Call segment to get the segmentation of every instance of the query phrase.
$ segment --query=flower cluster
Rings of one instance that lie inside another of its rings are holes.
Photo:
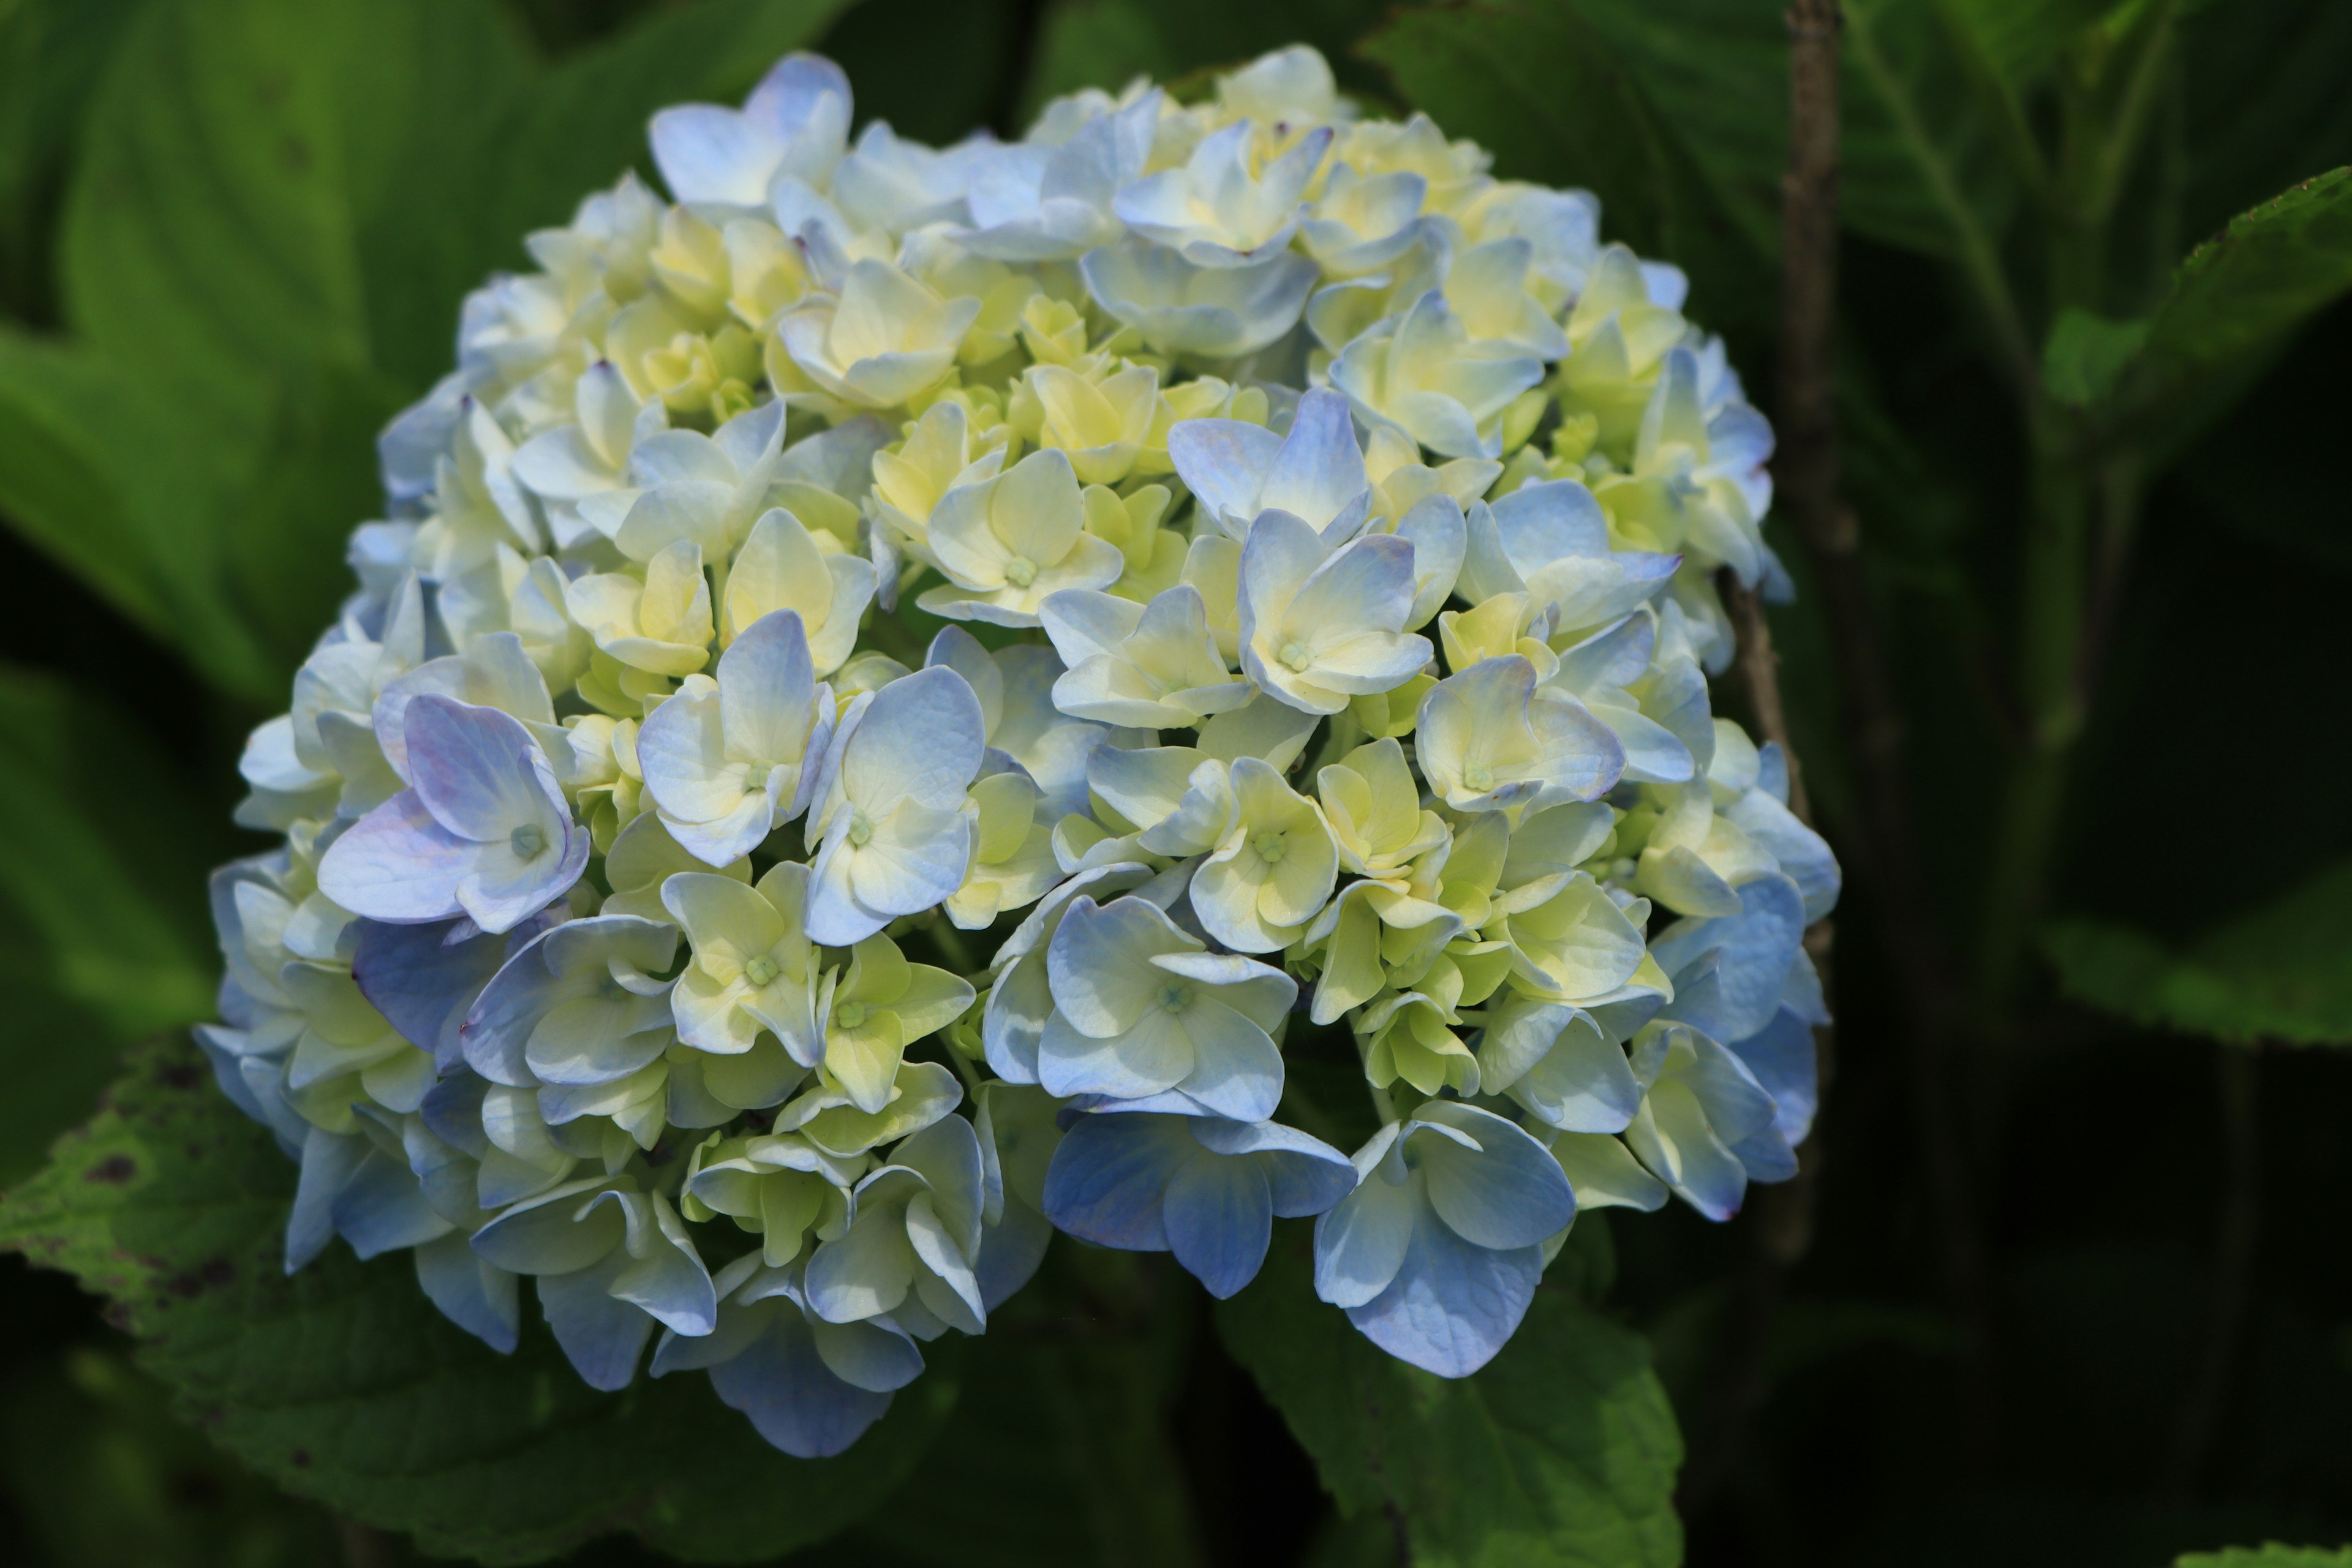
[[[390,514],[352,537],[359,588],[246,751],[244,821],[284,845],[216,874],[225,1024],[199,1031],[224,1089],[301,1163],[285,1260],[297,1269],[339,1234],[362,1258],[404,1249],[441,1311],[500,1351],[517,1343],[521,1277],[578,1373],[604,1390],[651,1374],[695,1369],[790,1454],[837,1453],[876,1420],[942,1332],[979,1333],[1061,1230],[1095,1246],[1164,1251],[1222,1298],[1259,1271],[1276,1215],[1316,1217],[1315,1289],[1387,1352],[1447,1376],[1475,1372],[1508,1339],[1580,1208],[1685,1202],[1720,1220],[1751,1182],[1788,1177],[1811,1115],[1819,987],[1799,940],[1837,897],[1834,859],[1785,806],[1787,759],[1710,712],[1707,676],[1731,651],[1715,581],[1780,582],[1760,532],[1770,437],[1711,340],[1685,322],[1681,274],[1600,242],[1591,198],[1491,178],[1486,153],[1431,124],[1359,119],[1312,50],[1259,59],[1189,105],[1147,85],[1055,101],[1023,141],[928,149],[853,119],[849,84],[822,58],[785,58],[739,109],[687,105],[652,120],[652,154],[674,202],[629,177],[528,243],[538,271],[494,279],[465,303],[456,372],[382,438]],[[1355,1120],[1286,1083],[1286,1052],[1359,1065],[1380,1131],[1351,1154],[1316,1135]]]

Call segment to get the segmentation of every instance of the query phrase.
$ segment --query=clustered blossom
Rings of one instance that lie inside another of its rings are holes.
[[[285,842],[215,875],[225,1023],[198,1031],[226,1091],[300,1161],[285,1264],[298,1269],[339,1235],[362,1258],[405,1250],[437,1308],[500,1352],[517,1344],[522,1279],[579,1375],[599,1389],[694,1369],[787,1453],[837,1453],[878,1418],[941,1333],[974,1334],[1037,1268],[1054,1228],[1101,1247],[1164,1251],[1222,1298],[1258,1273],[1277,1217],[1314,1217],[1315,1291],[1388,1352],[1449,1377],[1475,1372],[1507,1341],[1580,1209],[1683,1202],[1722,1220],[1752,1182],[1786,1179],[1812,1116],[1820,987],[1799,939],[1836,900],[1837,864],[1787,807],[1787,759],[1710,712],[1707,679],[1731,654],[1715,581],[1782,582],[1760,533],[1770,436],[1712,340],[1684,321],[1682,274],[1601,242],[1591,197],[1491,178],[1486,153],[1429,122],[1360,119],[1311,49],[1268,55],[1188,105],[1145,83],[1054,101],[1024,140],[930,150],[854,120],[848,82],[822,58],[785,58],[739,109],[687,105],[654,117],[651,149],[671,202],[631,176],[528,243],[538,271],[494,279],[465,303],[455,373],[382,437],[390,517],[355,532],[356,592],[246,751],[244,822]],[[1300,1096],[1285,1058],[1351,1043],[1371,1105],[1360,1119]],[[1311,1131],[1378,1124],[1351,1153]]]

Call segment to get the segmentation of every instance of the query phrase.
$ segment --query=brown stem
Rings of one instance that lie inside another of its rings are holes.
[[[2224,1413],[2242,1341],[2260,1217],[2258,1047],[2221,1043],[2216,1061],[2222,1161],[2222,1200],[2214,1241],[2206,1344],[2176,1435],[2169,1480],[2176,1494],[2192,1489],[2205,1470]]]
[[[1861,561],[1857,520],[1841,501],[1833,347],[1837,282],[1839,9],[1836,0],[1793,0],[1787,16],[1790,38],[1791,133],[1790,164],[1784,177],[1776,477],[1780,503],[1806,546],[1832,644],[1860,802],[1843,845],[1858,878],[1870,887],[1908,1016],[1912,1089],[1922,1157],[1939,1235],[1943,1273],[1969,1348],[1969,1446],[1980,1454],[1989,1447],[1990,1379],[1983,1374],[1989,1318],[1981,1249],[1956,1111],[1952,1061],[1961,1014],[1955,966],[1927,890],[1903,751],[1902,711]]]
[[[1775,742],[1781,748],[1788,770],[1790,810],[1810,826],[1813,820],[1808,794],[1790,731],[1779,680],[1780,659],[1772,642],[1769,624],[1758,593],[1741,585],[1727,569],[1718,575],[1718,586],[1734,628],[1737,664],[1747,692],[1759,740]]]

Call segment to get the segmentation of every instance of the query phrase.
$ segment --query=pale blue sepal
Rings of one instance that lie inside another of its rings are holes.
[[[640,1307],[611,1296],[609,1289],[631,1262],[625,1252],[616,1248],[610,1256],[591,1267],[569,1273],[540,1276],[536,1286],[542,1311],[562,1351],[584,1383],[600,1391],[613,1392],[627,1386],[634,1377],[636,1363],[656,1321]]]
[[[1547,1150],[1512,1121],[1475,1108],[1449,1101],[1430,1101],[1416,1111],[1415,1133],[1433,1121],[1475,1140],[1475,1151],[1449,1138],[1413,1138],[1431,1206],[1452,1230],[1479,1247],[1500,1250],[1534,1246],[1568,1226],[1575,1215],[1575,1197],[1564,1173]]]
[[[247,1118],[268,1126],[271,1122],[259,1097],[247,1081],[242,1068],[244,1054],[236,1048],[245,1032],[211,1025],[196,1025],[191,1034],[212,1068],[218,1088]]]
[[[1172,1173],[1166,1185],[1163,1205],[1163,1228],[1177,1261],[1219,1300],[1230,1298],[1255,1278],[1263,1262],[1271,1235],[1272,1206],[1267,1180],[1254,1159],[1204,1155],[1186,1159]]]
[[[1372,1301],[1390,1287],[1402,1265],[1423,1201],[1409,1179],[1389,1180],[1390,1174],[1402,1176],[1402,1167],[1390,1170],[1384,1158],[1368,1164],[1360,1151],[1355,1164],[1366,1173],[1352,1193],[1318,1220],[1315,1230],[1317,1296],[1342,1308],[1356,1308]],[[1375,1141],[1394,1140],[1394,1127],[1384,1129]]]
[[[1517,1327],[1532,1300],[1542,1269],[1541,1248],[1535,1245],[1498,1251],[1478,1247],[1460,1237],[1433,1213],[1424,1210],[1417,1217],[1404,1258],[1388,1287],[1367,1303],[1348,1309],[1349,1321],[1369,1339],[1393,1356],[1441,1376],[1458,1379],[1477,1372],[1499,1351]]]
[[[1790,812],[1780,801],[1762,788],[1759,773],[1759,787],[1745,793],[1722,810],[1725,816],[1775,858],[1781,871],[1794,881],[1802,895],[1807,923],[1819,921],[1832,911],[1842,892],[1842,870],[1826,840]]]
[[[1793,880],[1771,874],[1746,882],[1737,889],[1742,906],[1740,914],[1681,920],[1651,942],[1651,954],[1675,982],[1675,996],[1660,1016],[1686,1024],[1719,1040],[1745,1037],[1764,1026],[1778,1008],[1790,967],[1795,961],[1805,925],[1804,902]],[[1710,954],[1714,961],[1711,974],[1705,963]]]
[[[373,1149],[367,1139],[360,1135],[332,1133],[313,1126],[303,1143],[296,1196],[286,1226],[284,1269],[289,1276],[314,1259],[334,1236],[333,1206],[343,1187]]]
[[[1100,1246],[1133,1250],[1165,1250],[1171,1245],[1161,1215],[1169,1183],[1192,1145],[1181,1120],[1147,1114],[1081,1116],[1066,1131],[1049,1165],[1045,1189],[1045,1215],[1055,1226],[1078,1238]]]
[[[1755,1079],[1774,1100],[1773,1125],[1780,1137],[1790,1146],[1802,1142],[1810,1130],[1818,1104],[1816,1047],[1812,1027],[1797,1011],[1784,1005],[1763,1029],[1726,1047],[1745,1064]]]
[[[1728,1147],[1775,1123],[1776,1107],[1773,1096],[1762,1087],[1741,1058],[1706,1035],[1696,1035],[1691,1038],[1696,1057],[1685,1078],[1703,1103],[1711,1130]]]
[[[835,1375],[818,1352],[812,1329],[796,1306],[788,1304],[775,1312],[769,1328],[740,1354],[709,1369],[710,1383],[723,1403],[745,1414],[763,1439],[786,1454],[802,1458],[828,1458],[846,1450],[888,1410],[893,1395],[860,1389]]]
[[[353,1170],[331,1205],[332,1226],[362,1259],[435,1240],[455,1228],[427,1201],[420,1181],[404,1162],[372,1147]]]
[[[1745,1140],[1730,1145],[1730,1151],[1746,1170],[1749,1182],[1768,1184],[1790,1180],[1798,1173],[1798,1160],[1791,1147],[1776,1129],[1767,1126]]]
[[[478,1161],[485,1156],[490,1146],[482,1123],[482,1108],[489,1085],[477,1074],[460,1066],[438,1080],[418,1109],[426,1129],[436,1138]]]
[[[605,995],[623,1003],[663,986],[648,978],[672,963],[680,934],[676,925],[621,914],[568,921],[547,931],[522,948],[497,972],[470,1009],[460,1030],[461,1047],[467,1064],[490,1081],[516,1088],[538,1088],[540,1081],[525,1057],[533,1032],[552,1010],[564,1004]],[[625,986],[615,979],[615,966],[636,976],[642,984]]]
[[[362,994],[406,1040],[434,1055],[436,1068],[445,1073],[461,1059],[458,1033],[475,999],[505,961],[542,927],[536,917],[503,937],[481,932],[469,919],[425,925],[396,924],[362,919],[354,921],[358,943],[352,961],[353,978]]]
[[[625,1249],[630,1260],[613,1280],[609,1290],[618,1300],[633,1303],[674,1332],[691,1337],[709,1334],[717,1321],[717,1300],[713,1282],[675,1209],[660,1193],[643,1194],[607,1189],[590,1201],[590,1209],[610,1204],[619,1209],[626,1225]]]
[[[1811,1025],[1826,1026],[1832,1021],[1823,992],[1822,979],[1810,956],[1801,947],[1785,983],[1781,997],[1781,1005],[1796,1012],[1799,1016]]]
[[[1325,1213],[1354,1189],[1358,1176],[1349,1156],[1305,1132],[1267,1121],[1248,1123],[1200,1118],[1187,1127],[1194,1141],[1213,1153],[1224,1156],[1249,1156],[1265,1175],[1274,1215],[1283,1217],[1306,1217]]]
[[[605,1177],[590,1177],[564,1184],[514,1205],[477,1231],[471,1240],[476,1251],[497,1265],[515,1272],[540,1275],[569,1274],[595,1265],[619,1252],[625,1267],[628,1258],[622,1248],[627,1229],[622,1215],[600,1205],[596,1199],[607,1188]]]
[[[912,1383],[924,1371],[924,1357],[911,1336],[887,1320],[870,1320],[839,1325],[819,1320],[807,1322],[819,1357],[833,1375],[854,1387],[869,1393],[887,1394]]]
[[[1007,1197],[1001,1220],[985,1227],[976,1270],[983,1308],[992,1313],[1027,1283],[1041,1265],[1055,1230],[1048,1219],[1017,1197]]]
[[[446,1318],[502,1354],[512,1352],[518,1342],[520,1310],[517,1276],[488,1263],[472,1250],[467,1237],[454,1232],[415,1247],[413,1257],[420,1289]]]

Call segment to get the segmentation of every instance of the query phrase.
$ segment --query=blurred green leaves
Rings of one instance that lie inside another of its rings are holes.
[[[1283,1414],[1345,1516],[1388,1514],[1414,1563],[1435,1568],[1566,1568],[1566,1564],[1671,1565],[1682,1561],[1682,1531],[1671,1500],[1683,1446],[1643,1339],[1579,1302],[1557,1279],[1545,1285],[1509,1345],[1472,1378],[1450,1382],[1393,1360],[1355,1331],[1339,1310],[1315,1300],[1303,1225],[1279,1234],[1260,1279],[1216,1311],[1223,1341]]]
[[[2352,1568],[2352,1548],[2335,1550],[2314,1547],[2292,1547],[2273,1542],[2259,1547],[2229,1548],[2220,1552],[2185,1554],[2177,1559],[2173,1568]]]
[[[1400,12],[1362,47],[1391,73],[1409,101],[1435,119],[1450,135],[1472,138],[1496,153],[1498,174],[1592,190],[1601,200],[1604,234],[1685,268],[1694,277],[1694,307],[1707,325],[1759,327],[1769,317],[1771,287],[1768,266],[1777,225],[1774,184],[1786,144],[1784,62],[1780,24],[1769,10],[1721,0],[1675,0],[1664,5],[1637,5],[1623,0],[1576,0],[1565,5],[1475,5]]]
[[[2141,1024],[2242,1043],[2352,1045],[2352,864],[2326,871],[2297,891],[2263,909],[2229,920],[2180,949],[2170,947],[2127,925],[2081,919],[2054,922],[2044,933],[2043,945],[2069,996]]]
[[[110,1315],[140,1341],[139,1363],[173,1390],[178,1412],[262,1476],[362,1522],[414,1533],[424,1550],[502,1563],[535,1562],[606,1531],[627,1528],[665,1552],[701,1561],[752,1561],[825,1538],[865,1512],[903,1480],[955,1403],[954,1346],[933,1347],[930,1371],[847,1458],[797,1462],[769,1447],[696,1376],[640,1383],[620,1394],[598,1394],[583,1385],[534,1321],[516,1355],[503,1359],[440,1318],[418,1289],[404,1254],[358,1264],[339,1247],[292,1279],[279,1268],[282,1230],[297,1173],[263,1130],[233,1109],[192,1045],[175,1042],[143,1048],[92,1125],[65,1140],[50,1167],[0,1202],[0,1246],[70,1273],[110,1302]]]
[[[217,690],[257,705],[280,701],[287,674],[332,610],[344,535],[377,506],[367,435],[446,368],[458,298],[495,267],[520,259],[519,240],[643,157],[644,119],[661,103],[740,92],[776,55],[814,37],[844,0],[714,0],[662,9],[614,39],[551,66],[541,62],[506,10],[473,0],[148,0],[131,14],[99,81],[66,203],[58,278],[67,340],[0,328],[0,507],[22,532],[150,635],[179,650]],[[29,0],[0,33],[0,98],[16,117],[67,113],[32,90],[52,55],[77,37],[62,0]],[[0,139],[0,201],[35,184],[59,129],[47,121]]]
[[[0,1444],[14,1502],[31,1528],[27,1546],[57,1563],[108,1564],[111,1568],[297,1568],[334,1559],[334,1531],[324,1511],[291,1504],[170,1415],[165,1393],[117,1353],[82,1346],[21,1375],[0,1392]]]
[[[0,818],[11,826],[0,837],[0,893],[30,915],[47,970],[58,990],[101,1018],[118,1041],[203,1017],[212,1009],[215,962],[208,952],[202,891],[205,845],[177,842],[175,831],[187,811],[176,799],[170,763],[141,731],[47,677],[0,668],[0,728],[12,742],[0,754]]]
[[[2231,220],[2225,230],[2190,252],[2152,321],[2146,353],[2160,374],[2185,381],[2271,349],[2318,310],[2352,289],[2352,167],[2320,174]]]
[[[1147,75],[1183,90],[1205,84],[1184,79],[1210,68],[1235,66],[1271,49],[1303,41],[1322,49],[1347,89],[1381,91],[1386,84],[1354,58],[1354,45],[1390,7],[1386,0],[1309,0],[1295,5],[1254,4],[1251,0],[1194,0],[1176,5],[1148,0],[1058,0],[1046,7],[1026,93],[1025,112],[1032,112],[1045,98],[1092,85],[1116,93],[1137,75]]]
[[[2059,316],[2044,346],[2042,373],[2043,384],[2053,398],[2065,406],[2082,408],[2106,400],[2147,341],[2148,324],[2146,321],[2114,321],[2072,307]]]
[[[0,667],[0,984],[9,1000],[11,1026],[0,1035],[0,1184],[12,1183],[37,1167],[52,1136],[81,1117],[114,1073],[121,1049],[148,1033],[210,1016],[217,974],[203,899],[207,858],[219,846],[182,791],[171,762],[151,738],[110,708],[42,673]]]

